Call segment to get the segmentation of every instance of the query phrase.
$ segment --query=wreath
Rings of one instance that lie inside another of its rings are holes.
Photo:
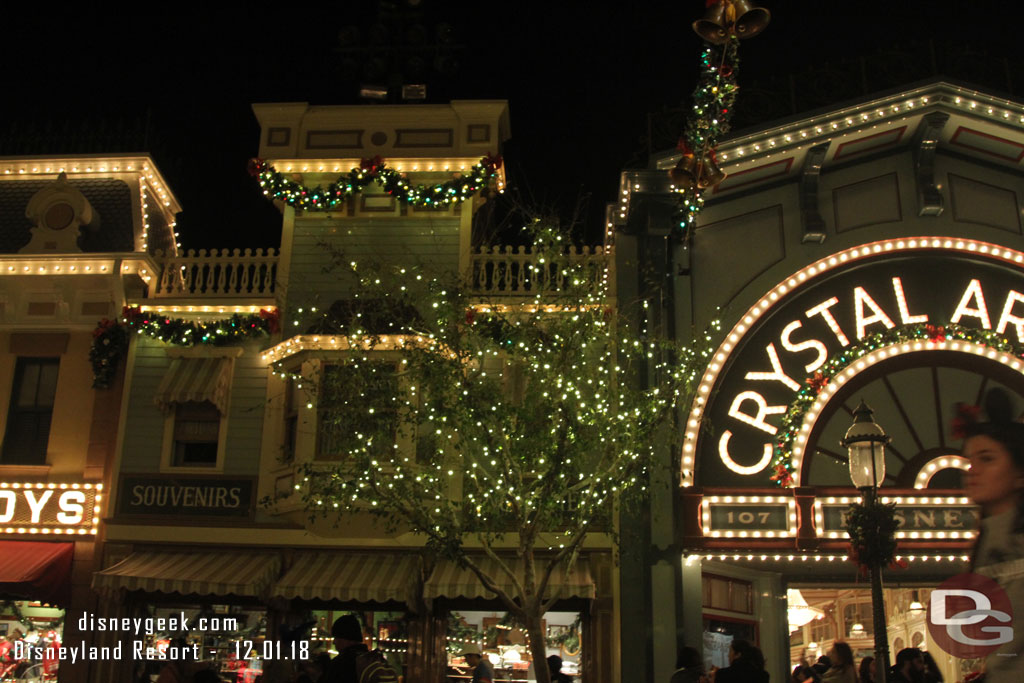
[[[906,560],[896,560],[898,545],[894,537],[899,525],[895,514],[896,508],[895,503],[884,503],[874,501],[852,504],[849,510],[847,520],[847,532],[851,540],[849,559],[857,564],[862,575],[867,576],[871,568],[906,568]]]
[[[100,389],[110,388],[120,360],[126,352],[128,347],[128,335],[125,329],[114,320],[103,318],[93,332],[93,339],[89,356],[93,372],[93,388]]]
[[[794,485],[794,474],[796,470],[792,456],[793,445],[808,411],[831,380],[848,367],[863,357],[881,348],[912,341],[921,341],[939,343],[948,340],[958,340],[980,345],[1024,359],[1024,345],[1010,341],[993,331],[966,327],[958,324],[936,325],[924,323],[899,327],[870,335],[846,348],[828,360],[813,376],[806,378],[781,420],[775,445],[770,479],[782,488]]]

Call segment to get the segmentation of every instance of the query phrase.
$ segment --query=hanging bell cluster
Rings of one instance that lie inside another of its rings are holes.
[[[718,186],[728,175],[718,167],[713,154],[708,155],[699,160],[694,153],[686,151],[674,168],[669,171],[670,178],[677,189],[684,191],[691,191],[697,189],[703,189]]]
[[[741,39],[753,37],[762,31],[769,23],[771,16],[767,9],[759,7],[752,7],[748,0],[715,0],[707,9],[703,18],[693,22],[693,29],[704,40],[713,44],[724,44],[733,34]]]

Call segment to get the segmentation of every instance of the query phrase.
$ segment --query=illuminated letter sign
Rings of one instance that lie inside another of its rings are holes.
[[[977,253],[931,249],[913,251],[913,258],[888,253],[827,268],[796,286],[791,286],[734,344],[709,392],[695,454],[698,483],[717,486],[772,485],[768,480],[770,462],[781,419],[805,382],[831,358],[868,336],[904,325],[953,323],[995,331],[1024,341],[1024,274],[1004,261]]]
[[[0,532],[7,533],[73,535],[95,534],[99,518],[102,484],[0,482]]]

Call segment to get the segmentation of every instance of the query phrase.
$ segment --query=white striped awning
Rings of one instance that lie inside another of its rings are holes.
[[[280,572],[280,558],[278,554],[236,552],[228,550],[220,552],[171,553],[167,552],[136,552],[117,564],[93,575],[92,587],[100,592],[118,590],[207,595],[262,596]]]
[[[495,594],[486,589],[476,575],[471,570],[461,568],[451,562],[439,562],[425,585],[424,598],[494,598]],[[580,558],[575,564],[572,571],[567,574],[563,566],[557,567],[551,575],[545,597],[553,596],[556,587],[560,587],[559,598],[595,598],[596,591],[587,560]],[[515,593],[512,582],[496,562],[487,556],[471,558],[475,563],[504,590],[511,594]],[[523,560],[511,558],[503,560],[520,580],[525,576]],[[541,571],[543,561],[536,561],[537,572]]]
[[[222,415],[225,413],[231,384],[232,359],[224,357],[190,357],[188,358],[174,358],[160,384],[155,397],[156,404],[163,411],[172,410],[173,404],[210,401]]]
[[[294,563],[272,589],[271,596],[289,599],[354,601],[363,602],[383,602],[394,601],[409,602],[419,576],[419,557],[414,554],[383,554],[330,552],[300,553]]]

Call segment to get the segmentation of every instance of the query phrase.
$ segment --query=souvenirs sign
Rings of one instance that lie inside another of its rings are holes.
[[[118,503],[119,514],[130,515],[189,517],[205,516],[221,518],[248,518],[253,514],[255,488],[253,480],[248,478],[188,477],[128,474],[121,477],[120,492]]]
[[[1024,343],[1024,273],[1017,264],[1024,259],[1020,253],[981,243],[962,240],[923,239],[880,243],[842,252],[793,275],[764,297],[737,325],[720,348],[702,382],[691,414],[683,458],[683,483],[693,482],[693,472],[699,469],[701,481],[719,486],[766,485],[779,433],[780,421],[799,391],[827,362],[869,335],[905,326],[932,324],[938,326],[950,324],[989,331],[1017,343]]]
[[[80,535],[95,534],[99,519],[102,484],[82,483],[0,482],[0,532],[6,533],[55,534]]]

